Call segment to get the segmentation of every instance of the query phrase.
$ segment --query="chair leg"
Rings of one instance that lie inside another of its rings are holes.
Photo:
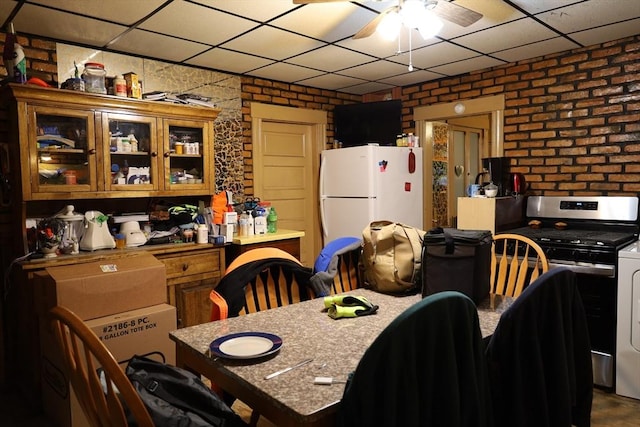
[[[251,416],[250,417],[249,426],[254,427],[258,426],[257,425],[257,423],[260,417],[260,415],[257,410],[252,410]]]

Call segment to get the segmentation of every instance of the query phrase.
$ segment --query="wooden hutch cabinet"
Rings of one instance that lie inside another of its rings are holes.
[[[39,368],[38,319],[34,319],[34,274],[50,266],[69,265],[121,257],[132,251],[148,251],[165,264],[167,277],[167,302],[176,306],[179,327],[208,322],[210,315],[209,292],[219,282],[225,267],[225,246],[189,243],[152,245],[123,249],[109,249],[51,258],[14,262],[9,268],[9,262],[28,254],[31,249],[26,226],[27,219],[52,216],[67,204],[73,204],[77,211],[126,212],[145,211],[154,200],[177,201],[199,199],[208,203],[215,190],[214,169],[214,123],[220,109],[197,107],[25,85],[10,84],[3,88],[0,106],[0,145],[10,164],[3,171],[11,189],[4,215],[0,215],[3,235],[9,238],[3,254],[4,269],[10,271],[10,279],[3,292],[8,296],[3,302],[6,336],[0,343],[0,350],[4,347],[11,370],[29,394],[38,389],[40,383]]]

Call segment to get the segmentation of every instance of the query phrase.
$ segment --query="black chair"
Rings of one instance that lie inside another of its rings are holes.
[[[493,411],[497,427],[510,426],[528,427],[589,426],[593,392],[593,380],[590,345],[585,312],[577,287],[575,273],[565,268],[549,270],[527,287],[508,310],[502,315],[495,331],[489,341],[486,352],[492,393]]]
[[[491,405],[486,363],[477,312],[474,303],[462,293],[451,291],[444,291],[425,298],[408,309],[394,320],[376,339],[363,356],[347,384],[337,416],[337,426],[366,426],[404,427],[409,426],[485,427],[491,425]]]

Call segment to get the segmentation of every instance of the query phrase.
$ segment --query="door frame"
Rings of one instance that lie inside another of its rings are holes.
[[[432,220],[433,181],[432,172],[432,150],[428,149],[427,144],[426,123],[434,121],[445,121],[449,119],[486,114],[490,114],[490,157],[502,157],[504,152],[504,117],[505,99],[504,95],[491,96],[425,106],[415,107],[413,111],[413,117],[416,133],[420,137],[420,141],[424,141],[423,146],[424,183],[423,187],[424,207],[424,224],[426,229],[431,228]]]
[[[312,222],[315,228],[309,232],[305,230],[305,238],[311,239],[314,257],[322,250],[321,228],[319,218],[319,184],[320,152],[325,149],[326,139],[326,131],[328,120],[326,111],[273,105],[251,102],[250,106],[252,122],[252,151],[254,182],[254,193],[256,188],[255,183],[262,181],[262,156],[260,140],[262,136],[263,122],[270,122],[307,125],[312,127],[312,140],[309,146],[312,159],[312,173],[313,179],[311,197],[314,205]]]

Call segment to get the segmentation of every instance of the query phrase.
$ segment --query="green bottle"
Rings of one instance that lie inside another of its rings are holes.
[[[267,233],[276,233],[277,231],[277,220],[278,218],[277,213],[274,207],[271,207],[268,215],[267,216]]]

